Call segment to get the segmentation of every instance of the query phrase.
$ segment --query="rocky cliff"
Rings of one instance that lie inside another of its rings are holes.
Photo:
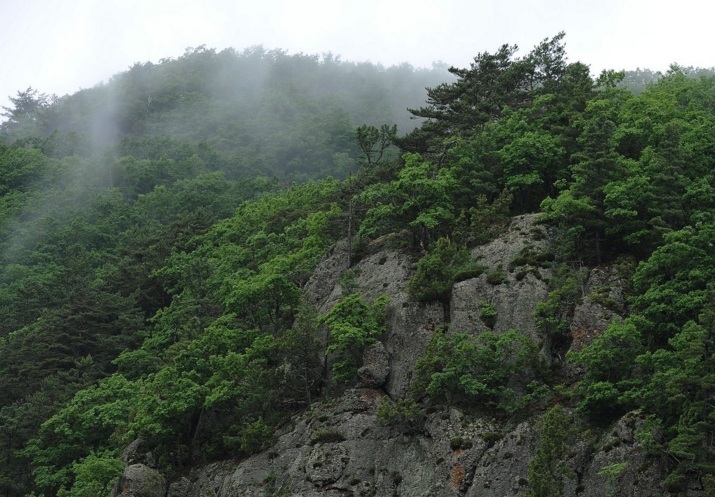
[[[540,441],[539,421],[545,409],[537,408],[520,420],[490,419],[449,406],[432,406],[406,423],[383,424],[376,412],[383,399],[404,399],[411,384],[414,366],[437,328],[474,334],[518,329],[536,342],[549,361],[556,361],[537,329],[534,313],[537,305],[549,296],[550,233],[536,222],[536,215],[516,217],[507,231],[491,243],[474,249],[471,255],[487,268],[480,276],[454,284],[448,307],[438,302],[423,303],[412,300],[406,290],[416,262],[403,252],[383,244],[353,267],[356,285],[365,299],[373,300],[383,293],[390,296],[388,331],[379,343],[367,349],[358,387],[347,391],[339,397],[315,403],[310,409],[277,430],[277,442],[269,449],[245,460],[221,462],[201,467],[169,483],[154,470],[142,464],[129,464],[115,494],[139,497],[336,496],[460,496],[473,497],[525,495],[529,488],[529,462],[536,456]],[[644,421],[637,411],[627,415],[614,426],[598,430],[569,429],[567,443],[559,455],[557,476],[565,496],[590,496],[623,495],[652,496],[668,495],[661,485],[667,471],[664,459],[647,454],[634,433]],[[607,267],[584,272],[580,297],[569,312],[572,340],[563,348],[576,350],[599,335],[617,315],[624,298],[618,274]],[[324,314],[341,296],[340,278],[347,264],[346,246],[338,244],[319,266],[306,290],[315,305]],[[480,315],[478,306],[486,301],[496,311],[494,319],[487,323]],[[693,484],[687,495],[706,495]],[[565,408],[564,414],[576,424],[574,413]],[[567,372],[572,381],[578,378],[579,371]]]

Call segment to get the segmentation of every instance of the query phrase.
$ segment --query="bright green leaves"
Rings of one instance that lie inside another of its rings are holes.
[[[574,268],[567,264],[559,264],[553,267],[553,274],[549,281],[549,287],[550,291],[547,300],[540,302],[536,305],[535,315],[537,328],[546,343],[546,349],[551,356],[551,360],[562,361],[564,355],[571,343],[568,317],[583,296],[583,286],[587,273],[584,267]]]
[[[8,140],[27,140],[33,137],[40,137],[44,135],[51,104],[56,97],[41,93],[29,86],[26,90],[17,92],[17,96],[9,98],[14,107],[1,107],[5,111],[0,114],[7,120],[0,126],[0,136]]]
[[[562,138],[536,126],[532,126],[527,123],[524,114],[514,113],[504,124],[502,132],[506,134],[505,138],[506,142],[502,149],[497,153],[502,164],[505,186],[512,194],[516,202],[515,208],[523,212],[537,209],[540,202],[546,195],[553,193],[553,186],[555,181],[562,178],[565,173],[564,163],[566,156],[566,150],[561,144]]]
[[[639,97],[616,98],[605,115],[617,125],[612,134],[616,152],[625,168],[604,182],[574,166],[574,184],[556,200],[543,204],[553,218],[560,213],[563,220],[573,213],[564,227],[579,236],[594,230],[602,232],[612,250],[628,250],[642,259],[632,279],[634,294],[631,300],[631,316],[623,323],[614,323],[604,334],[572,358],[586,366],[586,375],[577,389],[582,411],[595,418],[613,419],[627,410],[637,408],[644,410],[662,431],[659,450],[669,453],[678,464],[665,485],[674,491],[692,475],[712,473],[714,460],[711,440],[715,423],[707,406],[715,380],[713,376],[711,326],[708,310],[710,306],[715,263],[712,255],[715,232],[711,213],[713,182],[709,172],[712,167],[712,138],[713,121],[710,97],[698,92],[712,81],[690,79],[675,70],[650,87]],[[570,190],[574,200],[587,191],[588,204],[605,223],[605,230],[578,220],[592,215],[572,202],[560,202]],[[585,158],[590,155],[598,161],[611,159],[583,141]],[[600,184],[602,204],[591,201],[597,198]],[[578,186],[579,175],[585,179]],[[650,445],[657,445],[652,435]],[[602,140],[591,140],[594,146]]]
[[[715,399],[715,361],[712,353],[715,348],[715,316],[708,302],[698,318],[687,322],[673,334],[666,344],[647,338],[652,329],[652,323],[637,314],[623,322],[615,322],[600,336],[571,358],[586,367],[585,376],[575,390],[581,399],[579,407],[586,415],[601,422],[612,421],[630,409],[639,408],[650,414],[649,423],[658,429],[659,437],[650,428],[642,433],[651,451],[663,451],[671,455],[676,465],[666,484],[676,487],[687,479],[687,475],[712,472],[715,467],[715,449],[711,443],[715,434],[715,418],[712,414],[711,404]]]
[[[318,312],[304,295],[299,305],[293,326],[279,337],[277,345],[280,352],[280,359],[285,366],[281,372],[282,380],[285,384],[288,391],[295,392],[296,402],[310,405],[314,394],[318,391],[318,387],[321,383],[323,371],[322,351],[323,347],[320,341],[318,330]]]
[[[254,454],[270,446],[275,440],[274,430],[266,424],[261,416],[256,421],[252,422],[243,429],[238,437],[239,446],[242,451],[247,454]]]
[[[534,456],[529,463],[529,488],[526,497],[561,497],[563,493],[563,481],[567,471],[564,461],[569,446],[573,441],[574,431],[573,420],[561,405],[556,405],[547,411],[538,422],[539,440]]]
[[[196,316],[205,315],[207,310],[234,314],[242,328],[258,329],[275,333],[290,326],[300,298],[300,291],[320,258],[341,233],[337,230],[342,213],[333,201],[338,189],[338,183],[332,180],[296,186],[280,194],[267,195],[256,201],[243,204],[232,218],[219,222],[210,231],[192,241],[193,251],[174,253],[166,267],[155,274],[165,280],[172,293],[182,300],[193,300],[200,303]]]
[[[558,201],[548,199],[541,205],[552,220],[571,232],[574,254],[587,261],[609,257],[608,252],[628,250],[640,257],[645,257],[662,243],[663,234],[683,228],[687,223],[703,219],[701,214],[711,203],[708,194],[712,181],[705,178],[712,167],[712,160],[705,157],[713,148],[713,117],[702,109],[708,98],[694,90],[704,84],[675,72],[663,78],[637,97],[612,87],[607,88],[589,103],[575,127],[581,131],[577,148],[571,155],[571,172],[562,184],[565,188],[558,197],[569,196]]]
[[[605,216],[604,189],[609,182],[619,179],[623,176],[624,166],[615,150],[614,137],[615,123],[609,119],[601,107],[603,102],[597,101],[590,105],[581,123],[583,130],[579,140],[581,151],[572,155],[572,160],[577,162],[572,166],[570,187],[562,192],[555,200],[548,198],[542,202],[541,207],[546,213],[546,219],[555,223],[567,233],[567,240],[572,246],[572,250],[585,260],[593,260],[597,263],[601,262],[604,242],[608,241],[606,234],[608,224]]]
[[[631,378],[631,372],[636,360],[645,350],[642,344],[642,337],[637,328],[632,322],[615,322],[600,336],[582,350],[570,356],[570,360],[583,364],[586,368],[586,373],[577,390],[583,399],[578,406],[586,415],[602,422],[613,419],[622,414],[632,405],[629,398],[629,392],[639,383]]]
[[[634,287],[638,294],[634,300],[634,306],[646,320],[644,330],[648,335],[648,340],[661,345],[687,321],[696,319],[707,300],[707,288],[715,276],[715,257],[712,247],[715,242],[715,224],[709,223],[683,229],[665,236],[665,243],[652,254],[650,258],[640,264],[633,278]]]
[[[300,294],[299,288],[282,273],[269,268],[265,268],[254,276],[236,281],[229,296],[225,299],[224,304],[227,310],[241,315],[247,326],[268,329],[278,329],[285,324],[284,310],[297,304]]]
[[[563,239],[567,250],[572,253],[583,246],[583,241],[587,234],[587,228],[583,223],[598,216],[597,207],[587,198],[575,196],[570,190],[564,190],[556,199],[546,198],[541,204],[541,208],[545,213],[544,220],[557,225],[560,229],[560,235]]]
[[[385,320],[386,307],[390,299],[385,295],[381,296],[371,305],[367,304],[358,293],[354,293],[347,296],[339,302],[324,316],[320,318],[319,323],[326,325],[329,331],[326,354],[334,357],[331,368],[333,372],[333,378],[340,383],[348,383],[354,379],[358,368],[362,362],[362,354],[366,346],[375,342],[377,337],[385,333],[386,329]]]
[[[373,238],[402,229],[409,229],[412,235],[413,242],[428,245],[438,238],[450,222],[454,220],[452,197],[456,182],[449,168],[437,168],[417,154],[409,154],[404,157],[406,163],[399,173],[398,179],[389,183],[370,185],[362,194],[362,201],[367,205],[368,209],[360,229],[360,235]]]
[[[517,330],[511,330],[505,333],[484,332],[475,337],[463,333],[447,334],[438,330],[429,343],[422,358],[415,365],[416,376],[412,388],[412,394],[417,397],[427,394],[435,399],[450,402],[476,404],[487,409],[499,409],[510,413],[519,408],[519,396],[513,386],[522,389],[530,382],[539,367],[538,351],[532,340]]]
[[[275,339],[269,335],[259,335],[248,348],[242,351],[234,351],[212,356],[212,367],[213,373],[207,383],[209,390],[205,403],[207,407],[226,405],[233,402],[239,401],[247,412],[262,412],[271,401],[270,397],[266,395],[265,388],[273,383],[271,376],[276,373],[267,368],[267,364],[275,353]]]
[[[711,406],[715,400],[715,358],[712,353],[715,348],[715,315],[711,302],[696,321],[690,321],[683,326],[682,330],[669,341],[670,349],[661,349],[638,358],[647,380],[639,393],[641,400],[648,410],[655,413],[668,429],[669,440],[666,449],[678,463],[669,481],[683,483],[688,474],[711,473],[715,470],[715,448],[712,441],[715,436],[715,417]]]
[[[653,227],[649,222],[647,213],[650,206],[656,202],[650,179],[641,169],[638,163],[628,163],[629,171],[627,177],[619,181],[612,182],[604,186],[604,196],[605,215],[609,221],[606,231],[607,235],[616,236],[635,249],[647,250],[653,247],[658,241],[659,235],[653,231]]]
[[[124,468],[124,464],[117,456],[106,452],[98,454],[92,453],[80,461],[73,463],[71,470],[74,475],[74,482],[69,492],[63,488],[58,491],[57,497],[109,497],[112,493],[114,484],[121,475]]]
[[[379,130],[374,126],[362,125],[357,128],[356,133],[357,142],[362,152],[362,160],[366,167],[379,166],[384,156],[388,150],[393,144],[396,137],[397,129],[396,125],[391,126],[383,124]]]
[[[156,444],[163,444],[177,436],[184,438],[191,427],[189,423],[192,413],[197,412],[201,409],[205,392],[200,376],[192,371],[180,371],[173,367],[165,367],[155,374],[148,377],[143,383],[139,396],[138,409],[133,420],[134,429],[139,433],[147,436],[150,441]]]
[[[21,191],[26,192],[30,190],[40,182],[56,162],[41,153],[38,149],[32,148],[28,149],[22,148],[11,148],[4,146],[0,146],[0,194],[5,195],[11,191]]]
[[[288,312],[296,309],[300,298],[300,289],[305,284],[315,265],[333,241],[330,231],[329,225],[339,212],[334,207],[329,211],[312,214],[303,220],[298,220],[286,228],[284,233],[270,241],[271,235],[264,242],[277,252],[272,254],[253,271],[238,270],[234,278],[222,278],[232,283],[230,289],[223,301],[225,308],[235,313],[245,321],[246,326],[255,328],[276,330],[290,326],[292,313]],[[257,242],[256,237],[252,237],[248,242]],[[224,265],[226,261],[220,261],[219,265]],[[257,247],[256,252],[261,253],[261,249]]]
[[[482,273],[484,268],[473,259],[466,247],[458,245],[447,238],[440,238],[434,245],[431,250],[420,259],[417,264],[417,270],[409,284],[409,293],[419,300],[427,301],[434,300],[448,301],[450,296],[452,287],[456,282],[476,276]]]
[[[607,330],[584,349],[573,355],[572,359],[585,365],[586,369],[585,381],[607,381],[614,382],[628,375],[634,363],[637,356],[644,352],[641,336],[633,322],[614,322]]]
[[[140,435],[150,447],[161,467],[178,468],[190,462],[197,451],[212,458],[258,450],[270,442],[272,429],[295,405],[303,405],[316,391],[322,364],[316,365],[323,352],[316,339],[317,318],[305,318],[291,330],[297,312],[301,307],[301,291],[318,260],[334,242],[341,213],[333,201],[339,185],[334,180],[300,186],[242,205],[235,215],[201,234],[208,226],[186,224],[163,232],[175,236],[176,247],[161,239],[150,243],[168,243],[151,256],[150,266],[165,265],[151,276],[164,284],[171,297],[170,304],[154,312],[141,347],[125,352],[114,362],[121,372],[79,393],[67,408],[50,419],[25,453],[37,469],[34,480],[51,495],[63,488],[67,495],[80,495],[86,488],[101,494],[100,480],[87,480],[83,469],[96,466],[98,474],[113,469],[105,455]],[[45,329],[66,332],[68,344],[88,347],[68,332],[100,329],[84,338],[102,341],[102,354],[125,347],[125,336],[113,330],[116,322],[126,334],[141,330],[141,321],[131,306],[132,299],[104,291],[101,278],[82,266],[66,276],[66,268],[43,264],[39,275],[25,266],[13,266],[6,276],[0,297],[9,305],[21,305],[15,295],[25,287],[35,289],[39,298],[56,278],[64,278],[66,294],[77,310],[62,320],[47,312],[15,337],[28,340]],[[170,210],[156,213],[155,222],[174,222],[171,209],[177,199],[169,190],[161,189],[140,198],[141,210],[158,204]],[[223,192],[225,186],[219,177],[196,178],[208,191]],[[101,276],[121,277],[123,269],[133,271],[134,260],[119,268],[108,267]],[[288,364],[297,368],[297,378],[291,378]],[[197,198],[199,211],[210,204]],[[0,366],[9,365],[9,356],[0,361]],[[165,259],[173,247],[174,255]],[[187,189],[181,195],[191,196]]]
[[[71,488],[76,478],[80,488],[103,488],[117,471],[117,462],[122,467],[114,452],[113,443],[126,440],[127,424],[133,405],[131,400],[136,393],[136,385],[119,375],[114,375],[77,393],[67,405],[44,423],[36,436],[22,452],[32,463],[36,485],[49,495]],[[84,495],[79,492],[66,495]]]
[[[561,84],[574,80],[563,76],[575,74],[566,63],[563,41],[564,33],[560,33],[550,39],[545,39],[523,58],[516,58],[517,46],[503,45],[494,53],[479,53],[468,68],[450,68],[451,72],[459,78],[454,82],[428,89],[427,106],[419,109],[409,109],[414,115],[429,119],[420,129],[403,140],[403,145],[423,151],[436,140],[454,136],[467,135],[500,117],[507,108],[518,108],[529,107],[533,100],[544,93],[557,94],[561,93],[572,94],[571,85]]]

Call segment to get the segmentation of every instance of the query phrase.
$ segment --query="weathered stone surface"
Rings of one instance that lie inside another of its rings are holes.
[[[581,495],[585,497],[594,497],[608,495],[636,495],[640,497],[653,497],[667,495],[663,488],[662,483],[667,474],[665,460],[647,455],[640,443],[636,440],[635,433],[644,421],[640,413],[633,412],[624,416],[611,431],[606,433],[600,442],[598,448],[584,473],[583,491]],[[696,495],[690,491],[688,495]]]
[[[361,295],[369,301],[373,301],[382,294],[389,295],[392,302],[399,303],[408,300],[407,287],[413,271],[413,260],[407,255],[396,250],[388,249],[373,254],[360,261],[356,266],[358,274],[357,279]]]
[[[341,478],[350,458],[347,452],[346,444],[334,443],[317,443],[313,447],[306,461],[306,478],[316,486],[321,487],[334,483]]]
[[[363,365],[358,371],[358,376],[359,386],[364,387],[383,387],[389,373],[389,356],[382,342],[377,342],[368,346],[363,355]]]
[[[387,392],[394,397],[403,397],[407,395],[411,381],[414,364],[422,355],[425,348],[436,328],[445,326],[444,308],[438,303],[420,303],[410,301],[407,290],[409,281],[414,271],[413,266],[414,262],[409,256],[394,249],[385,248],[362,259],[353,268],[358,291],[370,303],[383,294],[390,296],[388,307],[388,332],[384,340],[384,346],[387,353],[389,370],[385,385]],[[332,252],[318,267],[306,288],[320,313],[327,313],[344,295],[339,281],[341,274],[345,271],[347,262],[345,250],[341,243]],[[362,373],[371,373],[367,370]]]
[[[450,332],[467,332],[475,335],[485,331],[492,330],[496,332],[503,332],[512,329],[517,329],[532,338],[535,342],[540,343],[541,339],[538,335],[534,315],[537,304],[544,301],[548,296],[548,289],[545,282],[536,278],[533,274],[528,274],[520,281],[513,280],[513,275],[508,275],[505,282],[497,285],[490,284],[487,280],[487,275],[457,283],[453,288],[451,303],[451,317]],[[480,306],[482,302],[490,304],[496,311],[496,319],[492,328],[488,327],[480,317]]]
[[[357,389],[348,392],[337,404],[314,407],[312,411],[298,419],[293,430],[283,435],[271,452],[272,456],[258,455],[243,462],[235,472],[227,478],[219,495],[226,497],[249,495],[265,495],[267,491],[276,492],[281,489],[288,495],[316,496],[353,494],[358,495],[444,496],[458,495],[446,480],[449,474],[447,458],[452,452],[447,436],[447,444],[436,444],[430,436],[410,437],[380,425],[374,413],[382,396],[381,392],[368,389]],[[449,430],[452,425],[436,416],[432,430]],[[433,447],[444,456],[432,454]],[[330,438],[331,433],[340,433],[338,438]]]
[[[193,486],[191,480],[186,477],[181,477],[180,479],[170,484],[167,494],[167,497],[189,497],[192,493]]]
[[[347,270],[348,261],[347,242],[342,240],[334,246],[326,257],[318,264],[306,285],[305,292],[312,304],[319,308],[325,303],[327,298],[334,290],[337,285],[341,274]]]
[[[396,305],[407,300],[407,286],[411,274],[413,261],[406,255],[393,249],[386,249],[366,257],[360,261],[351,268],[355,275],[355,279],[360,295],[370,303],[383,294],[390,296],[391,305]],[[347,254],[339,243],[331,254],[319,264],[306,287],[311,300],[321,313],[327,313],[343,296],[343,290],[340,284],[340,277],[347,269]]]
[[[422,303],[403,301],[400,305],[393,305],[385,346],[389,356],[390,371],[386,387],[387,392],[393,397],[404,398],[408,393],[412,380],[414,365],[424,353],[426,347],[437,328],[441,328],[445,326],[443,305],[436,303]]]
[[[584,282],[583,297],[580,303],[576,306],[570,328],[573,339],[569,352],[577,352],[590,343],[604,332],[613,320],[617,318],[625,303],[624,288],[625,282],[616,270],[610,267],[590,269]]]
[[[209,465],[170,485],[169,497],[226,497],[280,495],[307,497],[369,496],[452,497],[521,496],[528,490],[528,468],[540,442],[537,426],[540,412],[515,425],[445,407],[428,411],[424,420],[412,425],[382,426],[376,415],[377,407],[386,394],[395,399],[408,395],[414,367],[437,328],[449,326],[450,332],[462,331],[477,334],[489,329],[500,332],[515,328],[539,342],[534,315],[537,304],[547,298],[548,258],[548,230],[536,223],[537,215],[517,216],[502,237],[472,252],[487,268],[487,274],[454,285],[448,319],[442,304],[413,302],[406,289],[414,270],[414,259],[384,244],[353,267],[360,295],[370,302],[382,294],[390,295],[387,332],[380,342],[367,349],[359,375],[362,388],[348,390],[339,398],[317,403],[277,433],[277,443],[267,451],[241,461]],[[643,420],[638,413],[630,413],[604,434],[575,435],[563,456],[563,493],[565,497],[590,497],[610,495],[668,496],[662,487],[668,461],[646,454],[635,435]],[[605,267],[585,273],[582,297],[570,316],[574,351],[604,331],[624,302],[621,281],[617,272]],[[324,314],[343,296],[339,280],[347,265],[346,244],[338,244],[320,265],[307,287],[313,303]],[[479,302],[486,301],[498,311],[495,321],[488,326],[479,317]],[[703,493],[694,485],[687,497],[699,497]],[[502,278],[486,278],[497,270]]]
[[[166,497],[216,497],[218,494],[227,476],[236,471],[236,463],[231,461],[212,463],[193,470],[188,476],[182,476],[170,484]]]
[[[477,334],[489,330],[501,332],[516,328],[539,344],[541,340],[537,333],[534,312],[538,303],[544,301],[548,296],[548,289],[545,279],[550,276],[550,269],[520,263],[526,252],[543,257],[549,250],[545,232],[546,228],[537,224],[537,214],[515,217],[505,234],[493,241],[472,251],[472,256],[486,267],[486,272],[478,277],[457,283],[453,288],[450,306],[450,331]],[[480,315],[480,306],[483,302],[490,305],[496,310],[496,318],[493,324],[484,322]]]
[[[127,465],[140,464],[144,464],[150,467],[155,467],[155,461],[145,442],[142,438],[137,438],[126,447],[121,456],[121,460]]]
[[[170,497],[297,495],[308,497],[345,495],[467,497],[524,495],[528,488],[528,468],[540,441],[535,418],[510,427],[492,420],[466,415],[456,409],[445,409],[430,413],[421,431],[408,433],[380,424],[374,414],[382,394],[369,388],[347,391],[343,398],[335,403],[316,406],[297,420],[291,429],[283,433],[274,448],[238,463],[230,474],[220,473],[223,478],[220,488],[215,468],[207,467],[210,477],[195,472],[194,479],[214,481],[213,492],[199,492],[200,486],[194,482],[191,493],[178,493],[176,489],[186,489],[186,482],[171,487]],[[647,456],[634,435],[644,420],[639,413],[629,413],[600,438],[594,450],[593,439],[573,438],[564,455],[563,496],[568,497],[592,497],[608,495],[629,495],[648,496],[667,495],[661,483],[667,473],[665,460]],[[686,494],[692,497],[700,496],[695,487]]]
[[[148,497],[165,497],[167,490],[167,484],[165,479],[158,471],[143,464],[134,464],[126,467],[121,477],[116,486],[114,496]]]
[[[624,289],[627,281],[617,268],[607,266],[584,271],[581,300],[575,306],[570,324],[571,343],[567,353],[575,353],[587,346],[604,333],[613,321],[619,319],[625,308],[626,300]],[[572,362],[565,362],[565,353],[562,359],[564,377],[571,382],[576,382],[582,377],[585,371],[582,365]]]
[[[506,273],[510,271],[510,268],[527,249],[536,254],[549,251],[550,237],[549,228],[537,222],[541,214],[527,214],[513,218],[506,232],[491,242],[473,249],[472,255],[490,269],[499,269]]]
[[[466,497],[476,497],[486,495],[495,495],[504,496],[517,495],[524,492],[528,489],[528,465],[536,443],[536,435],[531,423],[525,422],[516,426],[513,430],[506,433],[494,432],[481,434],[488,438],[489,448],[484,452],[482,457],[477,461],[471,485],[466,493]]]

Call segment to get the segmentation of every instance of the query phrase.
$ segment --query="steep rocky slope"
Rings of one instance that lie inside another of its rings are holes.
[[[475,497],[525,495],[529,487],[529,462],[534,458],[540,442],[538,423],[543,413],[535,409],[530,418],[516,422],[479,417],[450,407],[432,407],[412,423],[383,426],[375,413],[384,396],[399,400],[407,395],[415,365],[437,327],[474,334],[490,329],[497,333],[516,328],[537,342],[547,357],[551,350],[539,335],[534,315],[537,304],[548,298],[548,277],[549,232],[537,223],[535,215],[516,217],[507,231],[495,241],[473,250],[472,255],[487,268],[481,276],[456,283],[447,309],[439,302],[422,303],[411,300],[406,290],[415,262],[402,252],[384,245],[357,263],[353,271],[360,292],[370,302],[382,294],[390,295],[388,331],[382,341],[367,350],[358,388],[350,389],[338,398],[315,403],[311,408],[277,431],[277,444],[264,452],[242,461],[228,461],[194,469],[190,474],[169,483],[150,466],[146,456],[127,457],[128,466],[115,491],[117,495],[186,497],[289,496],[458,496]],[[664,460],[647,455],[634,433],[645,420],[635,411],[601,433],[574,429],[562,454],[564,496],[638,495],[643,496],[667,495],[661,484],[667,473]],[[614,318],[623,298],[618,274],[607,267],[584,272],[580,298],[570,313],[572,341],[565,348],[577,349],[597,337]],[[338,244],[319,266],[306,290],[320,311],[327,312],[341,296],[340,278],[347,261],[346,245]],[[488,325],[479,317],[479,303],[488,302],[496,311],[496,319]],[[688,496],[706,495],[693,484]],[[578,378],[579,371],[569,371],[572,378]]]

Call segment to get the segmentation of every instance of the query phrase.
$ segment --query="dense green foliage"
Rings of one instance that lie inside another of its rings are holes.
[[[450,68],[451,76],[404,66],[389,68],[254,48],[243,52],[194,49],[177,59],[137,65],[100,86],[55,100],[30,89],[19,93],[0,128],[0,407],[0,495],[105,495],[120,469],[119,450],[140,436],[169,474],[204,461],[251,454],[272,444],[275,427],[328,392],[327,384],[351,385],[366,346],[384,337],[387,300],[366,301],[346,270],[344,299],[321,316],[303,293],[316,264],[339,239],[349,238],[352,264],[376,243],[392,243],[416,258],[409,294],[414,300],[448,300],[454,283],[484,271],[468,249],[495,238],[513,215],[538,211],[560,234],[553,254],[522,254],[514,267],[538,264],[551,266],[550,297],[537,308],[537,323],[553,367],[543,368],[533,341],[517,330],[471,336],[456,330],[437,331],[417,365],[411,400],[384,401],[379,411],[382,422],[408,431],[420,425],[422,402],[451,403],[505,416],[541,409],[537,397],[554,387],[585,421],[598,428],[637,408],[648,419],[638,436],[652,454],[666,454],[672,464],[669,489],[715,473],[714,371],[715,277],[715,78],[709,73],[675,67],[663,75],[605,73],[594,79],[585,64],[567,62],[561,33],[520,58],[512,45],[477,55],[469,69]],[[569,322],[575,305],[583,298],[585,269],[603,263],[620,270],[630,296],[609,329],[577,353],[565,356],[571,340]],[[559,495],[565,411],[558,406],[544,414],[530,495]],[[558,386],[563,361],[577,362],[586,371],[575,386]],[[498,316],[488,301],[473,303],[484,324],[492,328]],[[402,109],[418,106],[428,85],[426,106],[412,110],[422,124],[412,130]],[[507,275],[490,270],[486,281],[501,285]],[[627,86],[650,80],[632,93]]]
[[[536,347],[528,337],[516,330],[503,333],[483,332],[475,338],[465,333],[456,333],[452,335],[436,332],[427,347],[424,355],[415,365],[415,378],[411,388],[413,396],[418,398],[426,394],[437,401],[441,399],[450,403],[473,404],[487,411],[498,410],[510,413],[516,412],[528,402],[528,396],[523,394],[528,390],[537,387],[532,382],[539,372],[540,364]]]
[[[447,301],[454,283],[459,281],[477,276],[482,273],[484,268],[472,259],[466,247],[460,247],[446,238],[440,238],[429,253],[425,254],[417,263],[416,272],[409,284],[409,291],[416,299],[424,301],[436,300]]]
[[[371,305],[366,304],[358,293],[352,293],[340,301],[326,314],[318,322],[327,326],[328,332],[326,355],[333,355],[331,367],[334,380],[341,383],[348,383],[354,379],[358,369],[361,365],[363,352],[367,346],[375,342],[378,337],[386,332],[385,318],[386,306],[389,301],[389,297],[385,295],[381,296]]]
[[[563,493],[563,478],[568,474],[564,463],[568,450],[568,445],[573,439],[575,432],[572,421],[562,406],[558,405],[548,410],[540,420],[538,425],[539,435],[539,441],[534,458],[529,463],[529,488],[526,497],[561,497]]]

